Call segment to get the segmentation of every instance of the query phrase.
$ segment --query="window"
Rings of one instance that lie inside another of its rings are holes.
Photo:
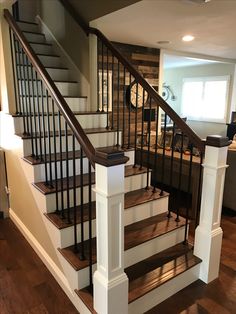
[[[228,92],[230,76],[218,76],[217,77],[185,78],[183,81],[182,97],[181,114],[191,120],[207,121],[214,122],[220,122],[225,123],[226,119],[226,115]]]

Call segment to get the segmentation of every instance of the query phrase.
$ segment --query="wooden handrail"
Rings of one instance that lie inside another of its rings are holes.
[[[85,154],[90,161],[94,168],[95,165],[95,149],[78,121],[63,97],[55,84],[45,69],[45,68],[38,57],[33,50],[10,13],[8,9],[4,9],[4,16],[10,27],[14,33],[34,67],[37,71],[52,97],[57,105],[59,110],[65,119],[67,123],[71,129],[75,137],[78,141]]]
[[[128,69],[131,74],[135,79],[137,83],[141,85],[151,97],[165,112],[175,123],[182,131],[182,132],[188,136],[193,145],[197,147],[203,153],[205,149],[205,144],[201,139],[182,119],[163,99],[155,90],[141,75],[133,66],[120,52],[102,32],[95,28],[89,26],[76,12],[69,2],[64,0],[59,0],[65,8],[72,16],[85,32],[87,34],[95,34],[106,46],[126,69]]]

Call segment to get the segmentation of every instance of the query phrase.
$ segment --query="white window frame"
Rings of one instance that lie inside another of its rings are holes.
[[[186,116],[186,114],[183,110],[183,95],[184,83],[187,82],[201,82],[205,85],[206,82],[213,81],[226,81],[226,91],[224,109],[224,115],[223,117],[218,119],[201,116],[199,117],[191,116],[187,115],[188,120],[197,121],[211,122],[222,123],[226,123],[227,112],[228,108],[229,95],[230,77],[230,75],[226,75],[224,76],[213,76],[184,78],[183,80],[182,89],[182,95],[181,110],[181,114],[182,116]],[[202,97],[203,97],[204,92],[204,88],[203,86]]]

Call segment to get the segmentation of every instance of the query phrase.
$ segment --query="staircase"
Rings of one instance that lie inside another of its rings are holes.
[[[124,228],[124,259],[125,271],[129,280],[129,313],[142,314],[197,279],[199,274],[200,259],[193,255],[193,247],[185,241],[189,221],[177,214],[169,214],[169,194],[161,189],[152,187],[150,183],[151,170],[135,162],[135,147],[122,147],[117,145],[117,133],[120,143],[123,136],[122,131],[117,128],[107,128],[107,113],[100,111],[88,111],[87,96],[78,94],[79,82],[74,80],[69,69],[65,67],[60,56],[56,54],[52,43],[46,41],[45,35],[41,33],[37,24],[22,21],[17,23],[28,42],[43,65],[76,118],[79,122],[92,145],[102,154],[123,154],[129,159],[125,166]],[[18,85],[19,99],[17,112],[14,116],[15,133],[22,139],[24,168],[32,174],[32,183],[39,208],[45,218],[45,224],[50,235],[64,273],[72,289],[78,298],[78,310],[81,310],[79,298],[85,303],[88,312],[95,313],[93,307],[92,284],[92,275],[96,268],[96,207],[94,187],[95,187],[95,171],[88,159],[85,152],[76,140],[74,134],[58,109],[48,90],[43,85],[40,77],[26,57],[17,41],[13,40],[16,57],[16,71],[18,75]]]

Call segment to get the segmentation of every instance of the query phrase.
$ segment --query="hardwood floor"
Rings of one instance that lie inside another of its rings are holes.
[[[0,220],[0,314],[78,314],[78,312],[72,304],[58,284],[28,243],[10,220],[9,218],[4,220]]]
[[[52,276],[21,234],[10,220],[0,220],[0,314],[73,314],[78,313],[67,297]],[[146,313],[147,314],[236,314],[236,215],[232,216],[224,213],[222,217],[222,227],[224,232],[220,274],[219,278],[210,284],[206,285],[199,280]]]

